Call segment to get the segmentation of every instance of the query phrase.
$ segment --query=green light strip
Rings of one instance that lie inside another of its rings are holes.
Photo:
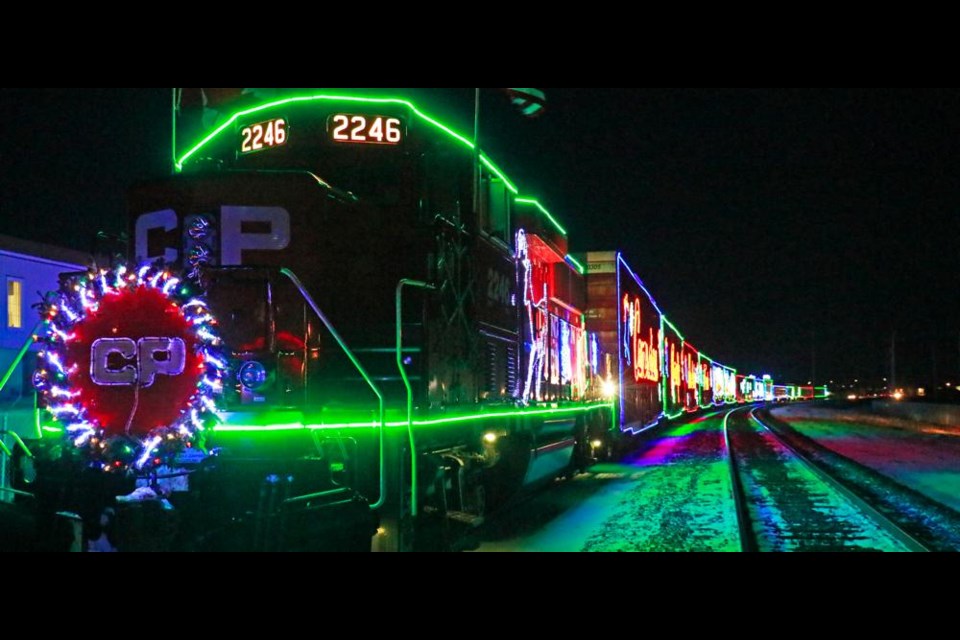
[[[230,118],[197,143],[182,156],[176,164],[176,170],[181,171],[184,163],[200,149],[233,124],[238,118],[276,107],[292,103],[316,101],[335,101],[374,104],[397,104],[407,108],[421,119],[452,137],[472,151],[476,147],[471,140],[423,112],[410,102],[402,99],[394,98],[372,98],[352,96],[322,95],[288,97],[234,113]],[[481,163],[500,178],[511,192],[516,195],[519,191],[512,181],[481,151],[480,158]]]
[[[474,420],[481,420],[514,416],[557,415],[581,413],[610,406],[613,402],[602,402],[589,405],[577,407],[525,410],[521,410],[469,415],[431,420],[413,421],[416,426],[426,426],[464,422]]]
[[[555,227],[562,235],[566,236],[567,232],[560,224],[550,213],[547,209],[540,204],[537,200],[530,198],[518,198],[514,199],[516,203],[533,205],[539,209],[544,215]]]
[[[213,431],[218,432],[228,431],[229,432],[264,432],[281,431],[302,430],[306,427],[301,423],[282,423],[262,426],[250,425],[220,425],[213,427]],[[378,427],[379,423],[372,421],[368,423],[351,423],[355,426],[364,426],[372,428]]]
[[[686,340],[673,323],[669,321],[666,315],[662,315],[661,317],[664,322],[669,325],[681,340],[684,341]]]
[[[481,162],[504,182],[505,186],[515,195],[519,193],[518,189],[500,169],[481,151],[480,158]],[[470,142],[470,148],[473,149],[473,144]]]
[[[569,415],[613,407],[614,402],[601,402],[577,407],[505,411],[486,413],[479,413],[426,420],[414,420],[413,425],[417,427],[437,426],[500,418],[548,415]],[[374,421],[367,422],[349,422],[314,424],[290,423],[265,426],[245,425],[219,425],[212,428],[216,432],[273,432],[284,431],[345,429],[362,428],[376,428],[380,424]],[[386,428],[406,428],[409,423],[405,420],[385,422]]]
[[[63,433],[64,431],[65,430],[61,427],[46,426],[42,426],[42,430],[47,432],[56,433]]]
[[[571,255],[567,254],[564,258],[573,265],[582,276],[585,272],[584,267]]]

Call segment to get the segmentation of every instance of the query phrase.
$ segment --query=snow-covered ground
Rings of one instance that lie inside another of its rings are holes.
[[[806,405],[796,405],[777,408],[772,411],[773,415],[803,434],[842,455],[874,469],[956,510],[960,510],[960,430],[878,416],[857,410],[838,410]]]
[[[595,465],[589,472],[569,481],[561,482],[501,514],[479,532],[480,551],[739,551],[738,531],[722,434],[722,411],[711,414],[662,428],[650,436],[640,452],[621,463]]]

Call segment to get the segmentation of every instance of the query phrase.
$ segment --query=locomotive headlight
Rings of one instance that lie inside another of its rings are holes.
[[[238,378],[241,384],[247,389],[253,391],[258,389],[263,386],[267,379],[267,371],[263,364],[253,360],[243,363],[238,372]]]

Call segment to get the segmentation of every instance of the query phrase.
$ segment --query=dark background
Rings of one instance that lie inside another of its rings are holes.
[[[770,373],[778,380],[804,383],[811,379],[814,347],[817,384],[834,380],[834,386],[889,376],[891,334],[896,330],[898,383],[960,382],[960,221],[960,147],[960,90],[545,89],[548,109],[536,120],[522,117],[498,89],[481,93],[481,144],[526,194],[540,199],[569,229],[572,252],[620,248],[664,310],[690,341],[714,358],[745,372]],[[116,233],[124,229],[125,191],[133,182],[170,173],[170,89],[1,89],[0,94],[0,233],[91,251],[97,230]],[[473,89],[374,91],[379,95],[409,95],[424,109],[469,135],[473,121]]]

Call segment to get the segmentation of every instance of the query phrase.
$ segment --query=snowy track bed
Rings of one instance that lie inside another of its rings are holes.
[[[668,428],[651,446],[628,462],[632,467],[646,469],[643,480],[621,494],[618,503],[607,519],[584,543],[583,550],[598,551],[734,551],[738,549],[735,511],[730,498],[732,490],[728,473],[721,426],[724,412],[714,412]]]
[[[785,441],[802,453],[817,467],[834,476],[842,478],[845,484],[903,530],[933,551],[960,551],[960,514],[955,509],[960,503],[960,439],[953,436],[933,435],[897,428],[886,428],[873,424],[860,424],[837,418],[836,413],[813,406],[800,405],[758,412],[759,417]]]
[[[735,486],[739,484],[740,495],[741,544],[745,550],[772,551],[891,551],[924,550],[922,546],[836,480],[806,461],[802,455],[761,424],[749,409],[742,409],[728,414],[725,428]]]
[[[721,425],[724,412],[715,411],[710,414],[682,419],[651,432],[638,451],[621,462],[597,464],[587,473],[563,482],[525,501],[486,524],[478,534],[478,549],[485,551],[739,551],[736,515],[731,498],[731,489]]]

